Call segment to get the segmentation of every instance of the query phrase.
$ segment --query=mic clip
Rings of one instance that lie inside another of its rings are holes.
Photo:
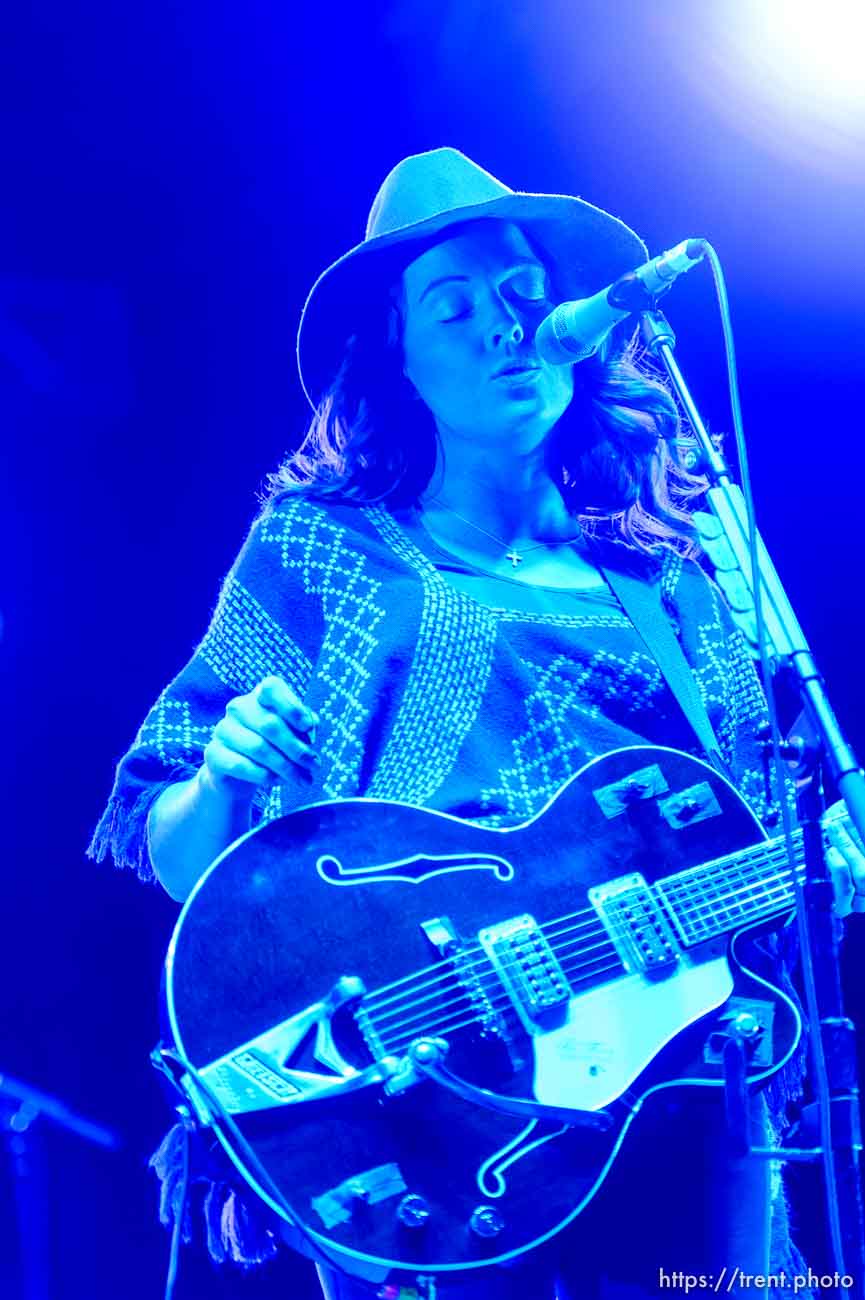
[[[658,301],[669,291],[672,280],[657,292],[650,291],[645,282],[636,272],[628,272],[614,282],[607,294],[607,301],[613,308],[634,313],[654,310]]]

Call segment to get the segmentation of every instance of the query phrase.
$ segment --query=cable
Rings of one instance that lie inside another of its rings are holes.
[[[793,871],[798,934],[814,1073],[814,1091],[818,1108],[830,1238],[836,1265],[841,1274],[845,1273],[840,1219],[836,1191],[834,1151],[831,1127],[831,1104],[827,1071],[820,1025],[815,976],[807,926],[807,916],[802,882],[795,869],[791,812],[786,790],[786,776],[781,753],[781,737],[772,685],[772,676],[758,565],[758,537],[747,450],[742,420],[733,336],[725,281],[720,261],[713,247],[703,240],[703,249],[711,269],[719,305],[727,366],[728,383],[736,447],[746,508],[752,586],[754,597],[758,650],[770,724],[774,794],[780,805],[784,837]]]
[[[184,1122],[182,1128],[182,1153],[181,1176],[178,1203],[175,1209],[175,1214],[171,1237],[168,1269],[164,1294],[164,1300],[172,1300],[177,1279],[179,1264],[179,1255],[182,1238],[182,1228],[186,1212],[190,1181],[190,1135],[188,1125]]]

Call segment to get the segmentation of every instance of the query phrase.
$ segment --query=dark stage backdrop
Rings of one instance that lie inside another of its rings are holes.
[[[221,579],[245,534],[264,475],[299,437],[306,413],[293,368],[293,330],[307,289],[322,267],[361,237],[368,205],[383,174],[405,153],[453,143],[517,188],[579,193],[625,217],[657,252],[692,234],[711,237],[727,267],[761,523],[852,739],[862,753],[862,417],[865,275],[861,122],[825,122],[806,95],[778,104],[766,91],[771,48],[724,45],[736,6],[548,0],[403,0],[367,5],[48,2],[7,17],[0,53],[4,110],[0,260],[0,391],[4,408],[0,570],[4,885],[0,1064],[121,1133],[123,1151],[108,1155],[44,1128],[47,1193],[43,1210],[56,1300],[160,1295],[168,1240],[154,1222],[154,1186],[145,1166],[168,1115],[146,1057],[157,1035],[158,970],[177,908],[154,888],[85,861],[83,851],[120,757],[152,699],[201,636]],[[678,286],[667,311],[679,334],[680,360],[714,430],[729,428],[719,334],[708,275],[698,271]],[[179,1296],[305,1295],[309,1271],[293,1264],[251,1280],[216,1274],[197,1251],[183,1258]],[[20,1287],[7,1168],[0,1166],[2,1295]],[[817,1181],[807,1172],[798,1179],[803,1228],[816,1258],[823,1251]],[[861,1013],[862,921],[855,917],[846,943],[850,1005]]]

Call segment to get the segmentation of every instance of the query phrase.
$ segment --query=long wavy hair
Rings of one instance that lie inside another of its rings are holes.
[[[619,325],[596,356],[575,366],[574,398],[550,434],[546,450],[548,468],[569,510],[587,534],[653,552],[664,546],[687,556],[700,553],[688,506],[707,488],[704,479],[689,472],[668,448],[683,442],[680,414],[670,392],[632,338],[621,334]],[[300,446],[269,476],[264,504],[272,507],[286,492],[356,504],[386,503],[395,507],[416,506],[430,482],[437,463],[439,436],[431,413],[404,375],[397,287],[349,339],[339,371],[318,405]]]

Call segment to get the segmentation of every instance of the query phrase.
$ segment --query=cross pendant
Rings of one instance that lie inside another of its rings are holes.
[[[505,556],[512,562],[512,567],[516,568],[519,563],[521,562],[523,557],[514,549],[510,550]]]

